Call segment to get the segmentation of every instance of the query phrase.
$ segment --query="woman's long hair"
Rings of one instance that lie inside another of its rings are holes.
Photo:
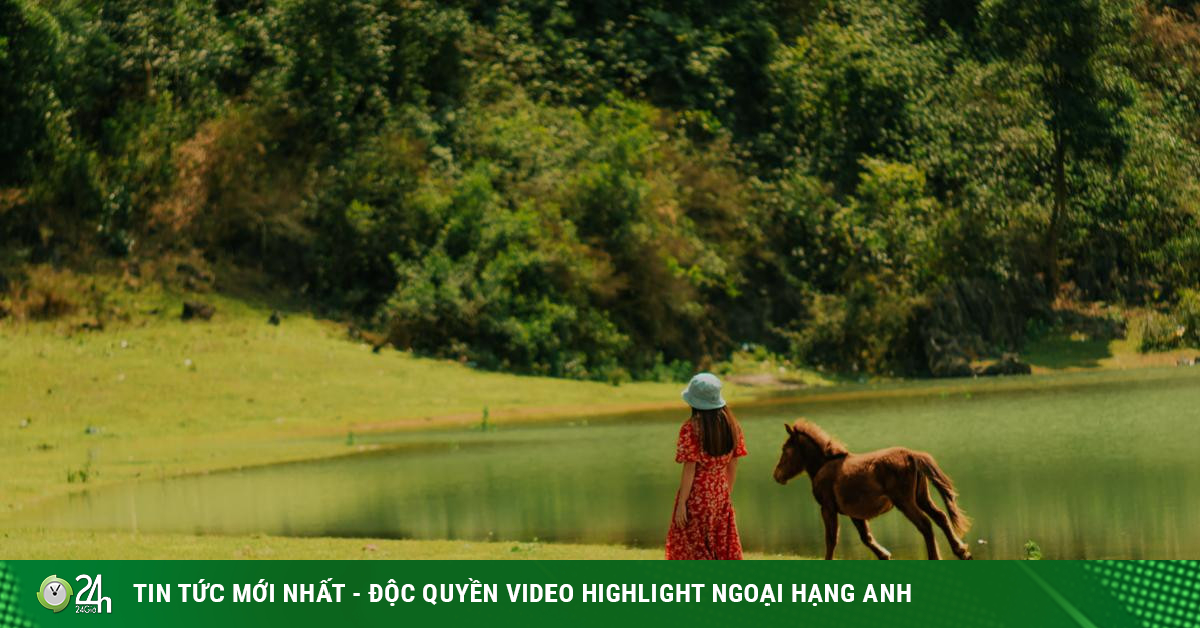
[[[710,456],[719,457],[731,453],[734,449],[741,428],[730,408],[727,406],[712,410],[700,410],[693,407],[691,420],[698,433],[702,449]]]

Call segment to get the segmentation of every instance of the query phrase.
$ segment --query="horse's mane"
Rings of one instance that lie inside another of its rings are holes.
[[[842,443],[828,434],[820,427],[804,419],[798,419],[792,425],[791,438],[798,439],[806,437],[816,444],[826,457],[834,457],[848,455],[848,451]]]

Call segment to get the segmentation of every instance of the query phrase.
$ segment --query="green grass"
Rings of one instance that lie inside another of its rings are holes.
[[[0,531],[0,556],[10,560],[58,560],[233,559],[388,559],[555,560],[655,560],[663,558],[663,549],[638,549],[619,546],[512,542],[486,542],[327,538],[301,538],[262,536],[198,536],[174,534],[137,534],[109,532],[16,529]],[[762,554],[746,554],[746,559],[796,559],[800,557]]]
[[[289,314],[279,327],[266,324],[269,309],[230,298],[207,296],[219,309],[212,322],[178,322],[179,299],[153,291],[140,303],[125,294],[121,308],[143,313],[126,323],[108,324],[103,332],[77,332],[69,320],[56,323],[0,323],[0,507],[0,511],[19,509],[30,502],[98,484],[358,452],[348,435],[384,429],[415,429],[479,423],[485,407],[494,424],[559,416],[681,406],[678,383],[636,383],[619,385],[484,372],[450,361],[418,358],[389,349],[375,355],[367,345],[347,340],[344,326]],[[729,386],[731,399],[746,399],[750,392]]]

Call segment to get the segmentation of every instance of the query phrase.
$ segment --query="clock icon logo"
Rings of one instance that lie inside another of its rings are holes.
[[[73,594],[72,588],[67,581],[52,574],[43,581],[37,593],[38,600],[44,607],[57,613],[61,611],[68,605]]]

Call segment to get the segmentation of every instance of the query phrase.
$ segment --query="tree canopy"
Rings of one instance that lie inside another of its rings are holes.
[[[1085,299],[1143,304],[1177,299],[1200,278],[1200,13],[1197,3],[1148,0],[845,0],[638,1],[199,0],[0,0],[0,265],[67,263],[96,255],[138,258],[190,246],[212,259],[257,265],[322,308],[379,327],[403,347],[515,371],[598,379],[678,377],[744,343],[757,343],[805,363],[846,371],[923,374],[937,371],[949,345],[972,358],[1020,346],[1027,324],[1064,291]]]

